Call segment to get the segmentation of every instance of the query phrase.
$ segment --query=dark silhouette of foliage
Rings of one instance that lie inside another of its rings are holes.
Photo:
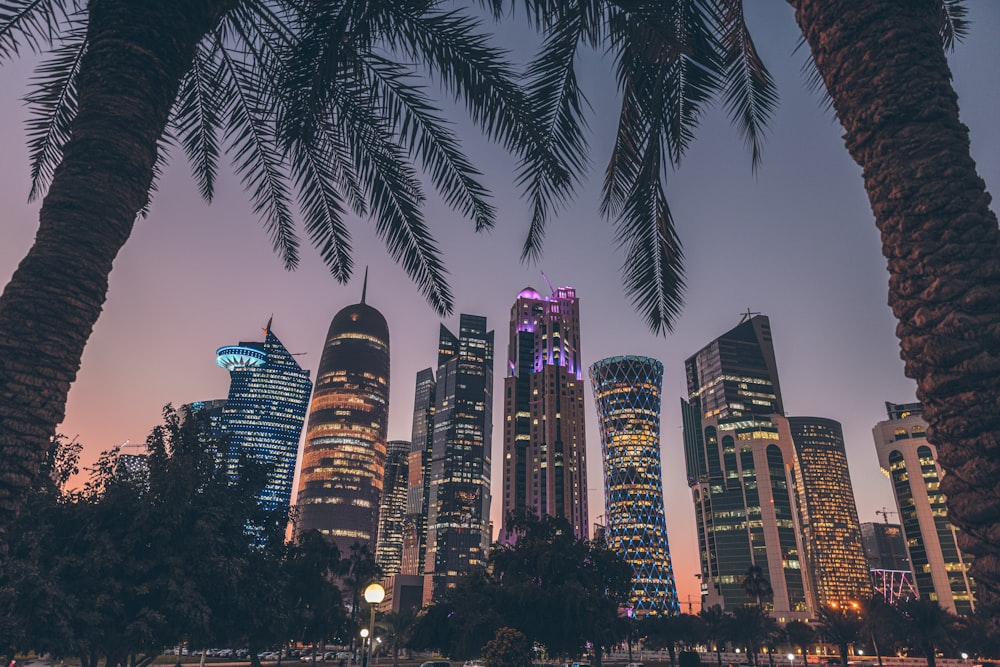
[[[532,663],[532,648],[524,634],[513,628],[504,627],[497,630],[495,637],[488,642],[483,648],[482,655],[486,667],[530,667]]]

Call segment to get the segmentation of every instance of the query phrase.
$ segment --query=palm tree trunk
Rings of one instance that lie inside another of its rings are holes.
[[[34,244],[0,297],[0,536],[11,522],[46,456],[55,428],[63,419],[68,392],[80,365],[83,349],[103,306],[113,261],[130,234],[136,216],[147,201],[157,149],[183,74],[189,67],[197,44],[237,0],[173,0],[164,3],[145,0],[93,0],[89,5],[88,48],[78,77],[78,112],[40,213],[40,225]]]
[[[897,331],[907,376],[916,380],[930,441],[937,446],[940,464],[947,471],[941,486],[948,500],[950,518],[960,529],[960,548],[975,556],[972,566],[980,603],[997,616],[1000,611],[1000,495],[995,484],[1000,475],[1000,386],[995,379],[1000,375],[1000,235],[996,215],[989,210],[990,197],[970,155],[968,130],[959,120],[957,99],[939,35],[939,0],[789,0],[843,125],[848,151],[860,166],[890,271],[889,302],[898,321]]]

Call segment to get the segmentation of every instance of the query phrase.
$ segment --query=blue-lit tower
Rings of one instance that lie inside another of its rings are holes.
[[[227,447],[224,461],[230,476],[238,476],[241,457],[246,455],[268,466],[270,470],[268,481],[260,496],[261,504],[268,509],[289,508],[299,442],[312,386],[308,371],[303,370],[272,331],[270,319],[264,330],[264,342],[244,342],[218,349],[216,363],[230,372],[230,389],[220,417],[215,423]]]
[[[605,487],[605,535],[609,548],[621,554],[634,568],[633,588],[629,604],[638,617],[680,613],[669,551],[662,487],[660,450],[660,413],[663,364],[655,359],[637,356],[619,356],[600,360],[589,368],[598,416],[603,458]]]

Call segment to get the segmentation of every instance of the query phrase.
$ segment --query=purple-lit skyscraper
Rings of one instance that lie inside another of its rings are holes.
[[[513,511],[527,511],[564,518],[572,525],[575,535],[584,538],[589,536],[586,473],[586,447],[584,423],[584,386],[581,363],[579,304],[573,287],[558,287],[551,296],[544,297],[532,288],[522,290],[511,308],[510,333],[504,390],[503,533],[507,537],[507,515]]]

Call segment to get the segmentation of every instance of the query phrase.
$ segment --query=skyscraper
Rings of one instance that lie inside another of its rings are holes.
[[[342,554],[349,553],[352,543],[359,542],[374,546],[378,522],[378,509],[384,471],[389,394],[389,333],[385,319],[379,311],[366,304],[363,289],[361,302],[344,308],[335,315],[330,325],[320,363],[307,426],[298,493],[299,520],[297,531],[316,529],[336,542]]]
[[[599,422],[604,466],[605,494],[605,535],[609,548],[618,553],[632,566],[634,574],[632,592],[628,603],[638,617],[680,613],[670,557],[664,511],[660,451],[660,416],[663,367],[661,362],[647,357],[625,356],[600,360],[589,368]]]
[[[558,287],[551,296],[543,297],[531,287],[521,290],[511,309],[509,341],[506,374],[504,381],[503,515],[504,534],[508,514],[513,511],[527,510],[567,519],[578,537],[587,538],[589,533],[586,470],[586,447],[584,421],[584,395],[581,360],[579,304],[573,287]]]
[[[230,475],[237,476],[242,455],[247,455],[272,468],[267,483],[261,493],[260,502],[267,508],[289,508],[300,435],[312,385],[308,371],[303,370],[274,334],[268,321],[263,342],[246,342],[218,348],[216,363],[230,372],[230,386],[228,396],[218,416],[219,403],[213,402],[210,412],[217,420],[212,423],[220,432],[228,448],[222,459]]]
[[[695,507],[701,562],[702,607],[718,604],[728,609],[749,602],[741,582],[751,566],[761,567],[773,588],[773,599],[768,603],[778,621],[807,618],[809,608],[791,486],[795,452],[782,401],[768,317],[749,314],[734,328],[708,344],[685,362],[689,400],[682,402],[686,467]]]
[[[869,598],[872,593],[872,583],[862,544],[856,502],[848,469],[844,440],[840,423],[831,419],[812,417],[789,417],[788,421],[796,452],[795,487],[812,600],[814,608],[823,608]]]
[[[974,611],[974,584],[967,573],[971,558],[958,548],[957,530],[947,519],[946,500],[939,487],[943,472],[937,463],[937,448],[925,439],[926,423],[921,416],[921,404],[895,404],[886,402],[888,419],[877,424],[872,431],[881,468],[892,483],[917,592],[920,597],[933,600],[952,613],[969,614]]]
[[[410,441],[390,440],[387,444],[382,493],[380,498],[378,532],[376,544],[375,559],[386,577],[399,574],[401,567],[403,544],[403,527],[407,501],[408,475],[408,459],[410,451]]]
[[[459,336],[454,335],[442,325],[440,330],[427,527],[424,600],[428,602],[476,566],[484,564],[490,541],[490,484],[494,333],[486,330],[486,317],[461,314]]]
[[[433,370],[427,367],[417,373],[411,434],[411,446],[408,462],[408,485],[403,537],[401,572],[408,575],[423,575],[426,552],[426,533],[430,486],[430,466],[433,447],[435,396],[436,385]]]

